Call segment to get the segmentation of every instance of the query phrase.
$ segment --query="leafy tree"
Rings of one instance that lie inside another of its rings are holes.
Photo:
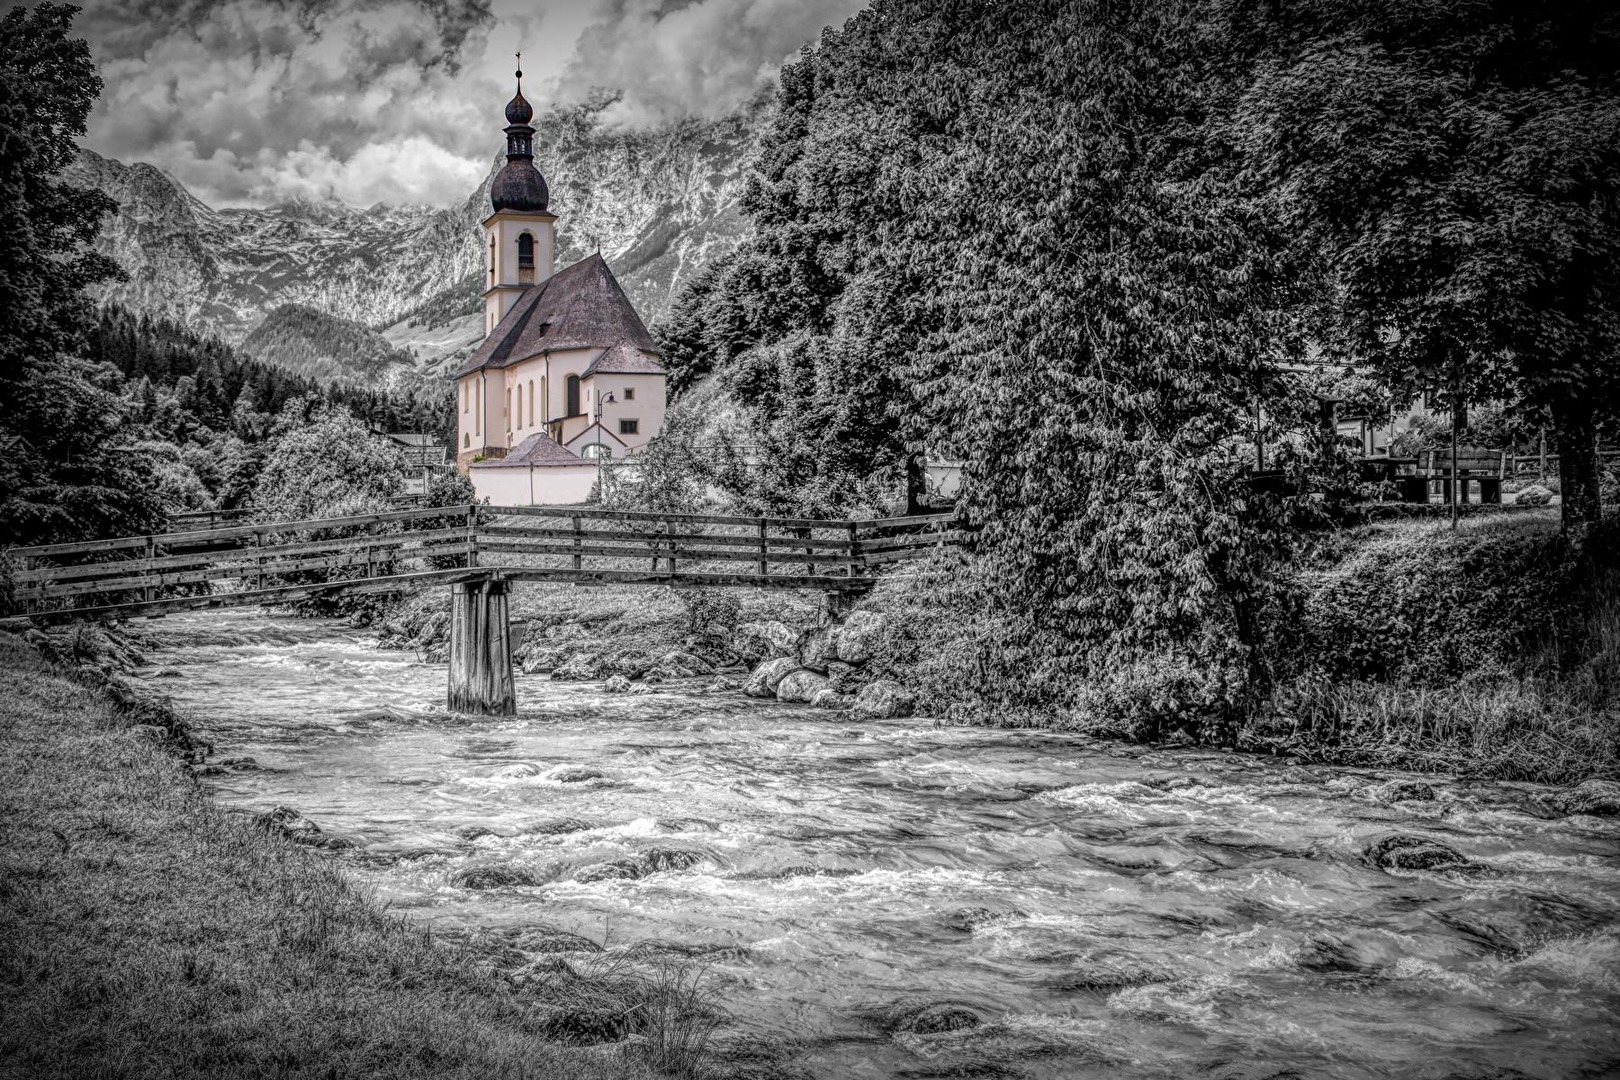
[[[300,520],[380,512],[389,509],[389,500],[403,492],[406,467],[401,451],[387,440],[371,434],[364,424],[344,409],[315,404],[306,418],[300,402],[294,402],[279,420],[280,432],[271,442],[259,478],[256,499],[258,521]]]
[[[57,175],[78,151],[73,138],[84,133],[87,113],[101,86],[84,42],[69,36],[74,8],[44,2],[33,9],[13,8],[0,17],[0,233],[6,240],[0,247],[0,433],[7,443],[0,462],[0,543],[36,543],[155,530],[162,518],[147,465],[138,457],[119,450],[128,438],[124,400],[115,370],[82,360],[84,288],[119,274],[116,265],[90,248],[102,215],[115,207],[105,195],[64,184]]]
[[[1235,116],[1251,166],[1279,220],[1306,256],[1321,259],[1334,286],[1323,333],[1344,354],[1373,359],[1391,385],[1434,384],[1462,399],[1506,401],[1521,417],[1549,413],[1556,431],[1566,526],[1592,524],[1601,512],[1595,453],[1598,428],[1620,409],[1620,56],[1620,18],[1610,5],[1587,1],[1531,6],[1509,0],[1307,0],[1253,9],[1233,2],[1229,40],[1260,41],[1264,62]]]

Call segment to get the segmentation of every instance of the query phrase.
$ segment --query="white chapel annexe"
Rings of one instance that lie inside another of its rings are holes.
[[[585,500],[596,478],[599,458],[624,458],[639,452],[662,428],[666,399],[666,374],[648,331],[600,253],[555,272],[555,216],[548,211],[549,190],[533,161],[532,109],[522,95],[518,93],[506,107],[507,161],[492,184],[493,213],[482,222],[487,262],[484,298],[486,338],[456,373],[458,417],[455,464],[470,476],[477,494],[495,505],[563,504]]]

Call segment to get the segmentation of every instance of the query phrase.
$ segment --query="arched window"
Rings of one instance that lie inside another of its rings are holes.
[[[534,236],[527,231],[518,236],[518,284],[533,284],[535,279],[534,246]]]
[[[523,388],[521,382],[517,388],[516,395],[517,393],[516,402],[517,406],[516,413],[516,420],[514,427],[520,429],[523,427]]]
[[[565,415],[570,417],[580,415],[580,381],[577,375],[569,374],[565,384]]]
[[[505,429],[510,430],[512,426],[512,395],[511,390],[509,387],[506,391],[503,407],[503,418]]]
[[[496,240],[494,234],[490,234],[489,245],[488,282],[491,286],[495,284],[496,274]]]
[[[533,426],[535,421],[534,409],[535,405],[535,387],[534,380],[529,380],[529,409],[528,422],[530,426]]]
[[[470,434],[464,433],[464,440],[463,444],[464,448],[470,448]]]

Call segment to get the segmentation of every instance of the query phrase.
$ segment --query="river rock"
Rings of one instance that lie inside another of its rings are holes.
[[[739,689],[741,685],[737,680],[724,676],[720,676],[703,689],[705,693],[719,693],[733,691]]]
[[[1373,796],[1381,801],[1391,803],[1402,801],[1434,801],[1436,796],[1432,786],[1422,781],[1396,780],[1372,789]]]
[[[1398,833],[1383,837],[1369,844],[1364,850],[1364,857],[1374,865],[1384,870],[1433,870],[1473,868],[1477,865],[1447,844],[1429,837]]]
[[[528,953],[547,955],[570,953],[599,953],[603,951],[602,946],[589,938],[579,934],[544,925],[513,927],[499,934],[511,946]]]
[[[567,767],[551,772],[548,778],[559,783],[569,784],[574,783],[581,783],[608,778],[606,774],[599,770],[588,767]]]
[[[982,1021],[966,1002],[949,1000],[903,999],[887,1006],[867,1013],[868,1017],[889,1034],[937,1034],[977,1027]]]
[[[886,626],[886,619],[881,613],[859,609],[848,616],[839,631],[837,639],[837,659],[850,664],[864,664],[872,658]]]
[[[796,652],[800,635],[798,631],[778,621],[744,623],[738,627],[732,639],[732,649],[741,656],[753,659],[765,660],[793,656]]]
[[[982,928],[1027,917],[1026,913],[1020,910],[999,911],[982,907],[958,908],[947,914],[943,920],[944,926],[962,933],[971,933]]]
[[[1515,505],[1540,506],[1548,505],[1553,497],[1553,492],[1538,484],[1531,484],[1517,492],[1514,499]]]
[[[674,650],[658,658],[652,668],[668,678],[679,678],[714,674],[714,667],[700,656],[688,651]]]
[[[464,888],[478,890],[517,886],[533,886],[539,884],[534,875],[524,868],[512,866],[489,865],[466,868],[454,874],[451,879],[451,884]]]
[[[789,657],[780,657],[761,664],[752,674],[743,687],[744,693],[749,696],[762,698],[774,696],[782,680],[789,674],[799,669],[797,662]]]
[[[811,631],[800,644],[798,656],[801,666],[814,672],[825,673],[829,661],[838,659],[837,648],[837,629],[832,627],[824,627]]]
[[[531,763],[521,762],[502,766],[494,771],[492,775],[498,778],[509,779],[514,779],[532,777],[541,773],[539,767]]]
[[[563,664],[555,668],[551,673],[551,679],[561,681],[588,681],[596,679],[599,673],[595,659],[587,654],[575,653]]]
[[[800,669],[790,673],[781,680],[776,689],[777,700],[793,703],[812,703],[820,692],[829,688],[827,677],[808,669]]]
[[[860,716],[872,719],[887,719],[911,716],[915,705],[915,696],[899,683],[888,679],[879,679],[862,688],[854,700],[853,711]]]
[[[623,675],[616,674],[608,678],[603,685],[604,693],[629,693],[632,687],[631,681]]]
[[[322,829],[294,808],[283,805],[279,805],[268,811],[254,817],[254,824],[263,831],[275,835],[280,835],[299,843],[319,846],[322,840]]]
[[[1554,807],[1564,814],[1571,815],[1578,814],[1600,816],[1611,816],[1620,815],[1620,783],[1598,779],[1590,779],[1569,790],[1552,796],[1550,800]]]
[[[840,693],[829,684],[817,693],[810,703],[815,708],[831,710],[838,710],[847,709],[852,702],[852,698],[848,695]]]

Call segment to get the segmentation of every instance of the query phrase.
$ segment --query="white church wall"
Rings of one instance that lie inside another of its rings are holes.
[[[583,462],[578,466],[514,466],[469,469],[469,473],[478,499],[488,498],[493,506],[566,505],[584,502],[589,496],[597,477],[596,464]]]

